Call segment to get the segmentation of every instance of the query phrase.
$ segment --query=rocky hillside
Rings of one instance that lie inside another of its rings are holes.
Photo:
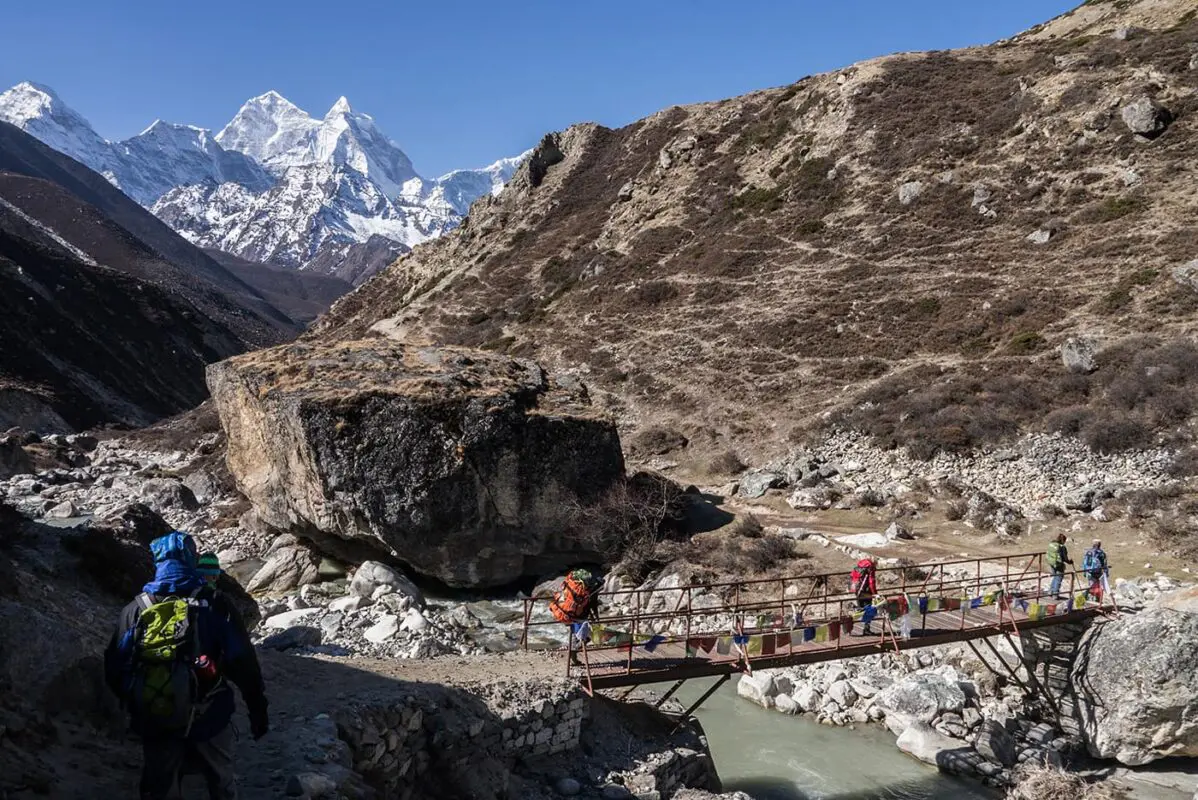
[[[194,406],[205,398],[204,365],[249,349],[289,339],[297,333],[301,323],[278,309],[259,291],[177,235],[95,173],[9,125],[0,122],[0,335],[5,343],[0,354],[0,426],[62,431],[104,424],[141,425]],[[251,265],[246,280],[260,280],[263,268]],[[311,319],[321,308],[307,308],[302,318]]]
[[[1198,323],[1198,245],[1191,225],[1198,207],[1193,170],[1198,147],[1198,20],[1188,0],[1091,1],[1069,15],[1008,41],[960,51],[894,55],[726,101],[669,109],[616,131],[589,123],[547,136],[499,197],[477,203],[463,228],[398,260],[386,272],[337,304],[311,335],[332,340],[379,334],[415,342],[469,345],[537,359],[554,370],[576,369],[653,453],[688,447],[694,458],[723,449],[770,450],[829,421],[866,432],[885,445],[909,445],[920,456],[990,444],[1031,428],[1065,432],[1102,451],[1185,439],[1198,381],[1198,350],[1190,339]]]

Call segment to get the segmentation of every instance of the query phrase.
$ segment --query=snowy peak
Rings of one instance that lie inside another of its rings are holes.
[[[326,119],[335,116],[353,113],[348,100],[345,96],[341,96],[331,108],[326,115]]]
[[[55,92],[47,87],[30,82],[23,82],[0,94],[0,119],[12,124],[57,150],[85,163],[101,172],[106,172],[111,165],[107,142],[94,131],[88,121],[63,102]]]
[[[232,120],[214,137],[224,149],[240,152],[269,168],[299,147],[320,124],[301,109],[278,93],[272,90],[245,102]]]

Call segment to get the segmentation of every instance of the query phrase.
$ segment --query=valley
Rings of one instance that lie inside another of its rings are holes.
[[[0,95],[0,643],[0,799],[133,797],[142,754],[105,679],[102,651],[122,606],[169,570],[208,575],[244,623],[265,677],[270,732],[245,735],[245,693],[234,718],[240,797],[681,800],[1036,798],[1187,800],[1198,796],[1198,566],[1198,180],[1198,20],[1192,0],[1092,0],[992,45],[887,55],[724,100],[669,107],[619,128],[586,121],[546,133],[523,155],[429,179],[371,117],[341,98],[319,117],[272,91],[248,100],[219,132],[159,120],[131,139],[107,140],[48,87],[24,81]],[[628,666],[664,643],[682,677],[725,638],[740,652],[732,682],[712,695],[701,679],[618,690],[588,683],[591,647]],[[984,560],[1062,552],[1068,586],[1030,589]],[[969,610],[1022,602],[1007,632],[966,637]],[[597,615],[554,615],[577,568]],[[962,613],[942,643],[914,621],[932,605]],[[799,663],[764,659],[807,642],[850,648]],[[188,533],[201,560],[150,550],[173,531]],[[816,620],[813,597],[856,593]]]

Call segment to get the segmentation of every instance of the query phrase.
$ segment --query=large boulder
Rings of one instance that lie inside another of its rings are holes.
[[[930,724],[943,713],[960,713],[965,707],[966,697],[958,682],[937,673],[920,673],[908,676],[882,690],[875,698],[875,705],[884,712],[887,727],[897,735],[916,723]]]
[[[400,559],[415,571],[458,587],[504,585],[559,561],[565,564],[591,551],[569,535],[568,509],[595,501],[624,476],[623,457],[614,423],[594,413],[583,386],[554,380],[532,362],[458,348],[421,347],[383,339],[331,343],[295,343],[241,356],[208,367],[208,382],[228,438],[228,466],[238,486],[268,525],[315,540],[322,549],[337,552],[338,542],[360,560],[364,549]]]
[[[414,583],[399,571],[385,564],[375,561],[365,561],[356,571],[349,585],[349,594],[369,601],[379,591],[379,587],[389,587],[391,593],[410,598],[413,604],[419,607],[424,607],[425,603],[422,592]]]
[[[18,438],[14,436],[0,437],[0,481],[15,475],[29,473],[33,471],[32,463],[22,446]]]
[[[1121,116],[1124,123],[1131,132],[1146,139],[1154,139],[1164,132],[1172,121],[1172,116],[1169,111],[1147,95],[1141,95],[1121,109]]]
[[[1112,758],[1133,767],[1171,756],[1198,756],[1198,639],[1198,614],[1158,606],[1093,627],[1083,639],[1072,678],[1082,719],[1082,732],[1090,754],[1099,758]]]

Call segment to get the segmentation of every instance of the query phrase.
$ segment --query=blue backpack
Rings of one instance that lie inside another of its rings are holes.
[[[1104,560],[1100,554],[1102,552],[1095,548],[1090,548],[1084,555],[1082,566],[1082,571],[1086,573],[1090,573],[1102,571],[1105,567]]]

